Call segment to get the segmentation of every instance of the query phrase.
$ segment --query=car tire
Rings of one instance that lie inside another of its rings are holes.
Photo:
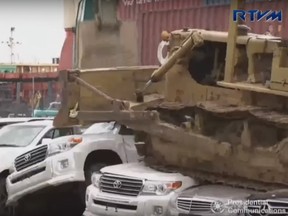
[[[86,186],[88,186],[92,184],[91,179],[93,173],[100,173],[100,170],[105,167],[110,165],[106,163],[95,163],[93,164],[92,164],[86,169],[84,175],[85,173],[85,180]]]
[[[85,206],[85,201],[86,189],[88,186],[92,184],[91,179],[93,173],[99,173],[102,168],[111,165],[107,163],[101,163],[95,162],[97,163],[92,163],[92,164],[87,166],[84,171],[85,180],[84,184],[81,184],[80,186],[80,190],[79,195],[80,193],[81,204],[82,202]]]
[[[13,209],[8,207],[7,208],[6,203],[8,196],[6,188],[6,178],[2,177],[0,177],[0,215],[3,216],[10,216],[14,214],[9,211]]]

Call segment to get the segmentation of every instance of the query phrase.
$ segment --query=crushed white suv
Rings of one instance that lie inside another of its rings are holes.
[[[204,185],[197,187],[188,189],[182,192],[178,197],[174,197],[170,200],[169,211],[169,216],[189,216],[193,215],[210,216],[245,216],[245,208],[247,203],[247,199],[249,195],[256,192],[253,190],[222,185],[214,185]]]
[[[32,203],[30,194],[34,194],[37,200],[44,196],[49,196],[50,192],[49,188],[56,188],[59,186],[63,194],[64,186],[75,182],[74,186],[66,189],[77,191],[78,186],[82,186],[82,195],[80,189],[78,192],[83,201],[82,214],[85,208],[85,195],[86,187],[91,184],[91,176],[93,172],[99,172],[101,168],[110,165],[131,162],[135,162],[139,160],[134,139],[134,131],[123,125],[118,124],[114,122],[109,123],[97,123],[88,128],[82,135],[63,137],[55,139],[47,145],[43,145],[39,147],[35,147],[24,153],[16,158],[14,163],[16,171],[7,177],[8,205],[13,205],[18,202],[20,210],[22,203]],[[47,195],[42,191],[48,191]]]
[[[143,161],[142,162],[134,163],[110,166],[101,169],[100,173],[94,173],[92,177],[93,184],[87,188],[86,197],[86,210],[84,214],[86,216],[125,216],[137,216],[135,215],[148,216],[155,215],[162,216],[166,216],[168,212],[168,206],[170,199],[175,196],[183,190],[193,186],[198,185],[198,182],[190,178],[179,173],[166,173],[155,170],[145,165]]]
[[[6,180],[7,177],[11,171],[13,166],[13,162],[16,157],[23,152],[32,147],[39,146],[42,148],[44,147],[40,144],[51,141],[51,139],[63,136],[80,133],[80,128],[76,126],[61,128],[54,128],[52,120],[45,120],[41,121],[36,121],[21,123],[13,124],[5,126],[0,130],[0,156],[1,160],[0,167],[0,215],[7,215],[8,210],[5,204],[7,199]],[[19,167],[25,167],[25,164],[19,164]]]

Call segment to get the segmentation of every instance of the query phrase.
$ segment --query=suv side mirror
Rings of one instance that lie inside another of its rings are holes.
[[[43,138],[41,142],[41,144],[48,144],[53,140],[50,138]]]

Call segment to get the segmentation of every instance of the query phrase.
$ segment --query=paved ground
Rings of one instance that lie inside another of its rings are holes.
[[[79,201],[79,197],[77,197],[72,193],[62,194],[58,193],[60,194],[54,194],[48,197],[42,198],[45,196],[36,196],[23,201],[19,208],[16,209],[16,212],[14,216],[70,216],[82,216],[85,206]]]

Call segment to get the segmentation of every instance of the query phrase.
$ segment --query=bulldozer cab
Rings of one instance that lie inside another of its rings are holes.
[[[177,63],[167,71],[166,97],[175,100],[179,101],[173,93],[180,92],[187,95],[189,91],[194,91],[189,93],[196,94],[197,88],[201,85],[216,86],[268,93],[280,95],[284,95],[287,90],[286,77],[287,66],[285,57],[287,52],[287,45],[278,37],[249,33],[249,28],[244,25],[238,25],[238,33],[235,46],[234,58],[230,58],[227,52],[228,48],[227,44],[229,39],[228,32],[222,32],[193,29],[184,29],[171,32],[169,47],[170,55],[173,59],[173,53],[180,49],[184,42],[194,32],[203,38],[203,44],[186,53],[181,58],[177,59]],[[175,83],[181,83],[179,89]],[[183,86],[183,81],[185,83],[189,82],[191,83]],[[228,65],[230,70],[224,70]],[[189,99],[194,99],[192,94]],[[186,100],[188,103],[192,101]],[[185,90],[184,86],[188,87]],[[185,97],[183,96],[183,102]]]

